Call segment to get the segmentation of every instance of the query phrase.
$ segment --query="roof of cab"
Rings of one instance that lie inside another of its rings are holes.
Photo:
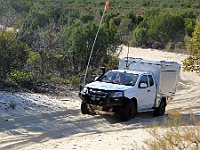
[[[151,72],[145,71],[140,71],[126,70],[110,70],[113,72],[122,72],[126,73],[139,74],[151,74]]]

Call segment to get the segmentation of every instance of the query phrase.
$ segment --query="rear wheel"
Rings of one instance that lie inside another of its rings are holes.
[[[162,100],[159,107],[155,109],[157,110],[154,111],[154,116],[157,116],[155,117],[160,116],[161,116],[165,114],[166,102],[163,100]]]
[[[81,110],[82,114],[89,114],[90,113],[89,109],[89,105],[85,102],[82,102],[81,105]]]
[[[135,117],[137,112],[135,104],[132,102],[128,102],[128,103],[124,105],[122,109],[120,114],[121,116],[121,120],[123,121],[127,121]]]

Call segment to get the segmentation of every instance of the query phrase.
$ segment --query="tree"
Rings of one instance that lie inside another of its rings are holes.
[[[10,74],[13,70],[21,70],[24,66],[26,62],[28,55],[28,48],[26,44],[16,40],[16,36],[17,37],[14,31],[14,30],[9,29],[11,30],[5,30],[4,32],[0,32],[0,59],[1,57],[0,66],[0,79],[1,79],[5,80]]]
[[[87,65],[90,54],[93,44],[97,31],[98,27],[94,24],[90,22],[86,24],[84,24],[81,26],[74,27],[70,36],[71,44],[71,46],[69,52],[69,58],[71,61],[72,68],[73,68],[77,69],[73,71],[73,74],[77,75],[78,71],[80,73],[84,71]],[[94,68],[102,65],[109,54],[112,55],[120,44],[119,35],[113,20],[110,20],[109,24],[105,23],[101,25],[99,33],[95,43],[93,51],[92,58],[90,62],[90,65]]]
[[[186,33],[185,34],[189,36],[192,36],[193,31],[194,33],[195,20],[193,19],[187,18],[183,19],[185,20],[185,31]]]
[[[76,68],[76,71],[80,72],[83,68],[84,69],[87,64],[90,53],[90,51],[92,47],[93,41],[95,37],[95,33],[97,32],[97,26],[96,26],[90,22],[86,24],[84,24],[81,26],[79,26],[72,28],[72,32],[70,36],[71,44],[72,42],[69,53],[71,61],[72,68]],[[76,74],[77,74],[77,72],[73,72]],[[96,48],[93,50],[96,51]]]
[[[198,73],[199,75],[200,73],[200,21],[197,21],[194,31],[192,35],[192,37],[189,43],[186,47],[186,49],[189,51],[190,55],[191,56],[189,56],[185,59],[183,64],[185,72],[186,71],[193,71]]]
[[[88,21],[92,21],[94,18],[94,16],[89,13],[83,13],[82,15],[81,13],[80,19],[83,23],[87,23]]]
[[[51,72],[55,71],[56,64],[51,63],[54,61],[52,59],[58,48],[58,41],[59,39],[56,33],[55,32],[55,26],[54,22],[50,22],[52,23],[42,28],[39,28],[33,32],[33,41],[31,45],[31,51],[32,49],[31,55],[27,62],[30,67],[30,68],[34,68],[34,70],[28,70],[32,72],[32,71],[40,77],[43,82],[45,78],[45,74]]]
[[[162,48],[170,41],[175,42],[183,41],[184,37],[184,21],[182,17],[178,15],[172,15],[168,13],[164,13],[157,16],[152,20],[150,24],[150,28],[148,30],[148,34],[151,40],[153,41],[157,41],[161,42]]]
[[[140,46],[144,44],[144,46],[147,42],[147,29],[145,28],[136,28],[133,32],[133,37],[131,41],[131,46]]]
[[[86,67],[90,53],[97,31],[97,26],[90,22],[74,28],[72,33],[70,37],[72,44],[70,50],[70,52],[72,63],[71,63],[73,68],[76,68],[76,71],[80,72],[84,70]],[[106,55],[106,51],[108,46],[108,34],[104,32],[105,31],[101,28],[94,47],[93,56],[91,61],[91,65],[97,65],[101,63],[102,63],[102,58]],[[75,72],[74,72],[75,74],[77,73]]]
[[[108,26],[105,24],[101,25],[105,27],[102,27],[104,30],[103,34],[107,33],[107,40],[105,40],[105,42],[108,41],[107,54],[103,61],[108,65],[105,66],[109,69],[112,69],[113,65],[114,67],[116,63],[117,62],[115,57],[113,57],[117,52],[120,53],[117,51],[119,46],[120,44],[121,46],[120,33],[118,30],[116,25],[115,24],[115,20],[113,19],[111,19],[109,23],[109,26]],[[119,55],[118,53],[117,55]]]
[[[119,16],[119,14],[107,13],[106,12],[103,19],[103,23],[106,23],[108,26],[110,19],[114,19],[112,18]]]
[[[132,12],[130,12],[126,14],[126,18],[129,19],[131,19],[133,24],[137,23],[136,22],[136,15]]]

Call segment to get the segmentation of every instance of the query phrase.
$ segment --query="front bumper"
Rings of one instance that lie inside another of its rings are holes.
[[[82,100],[83,101],[91,105],[100,106],[102,106],[104,108],[116,106],[122,106],[123,104],[123,100],[124,98],[122,97],[114,98],[109,95],[112,95],[108,92],[105,92],[106,94],[97,93],[99,94],[90,93],[88,94],[82,93],[80,91],[79,96]]]

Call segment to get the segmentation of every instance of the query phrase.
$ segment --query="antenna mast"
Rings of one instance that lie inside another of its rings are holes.
[[[99,24],[98,30],[95,37],[92,47],[89,58],[85,73],[84,78],[83,84],[85,84],[87,75],[87,73],[91,59],[94,48],[96,41],[100,28],[100,26],[102,22],[105,12],[108,8],[109,2],[109,0],[107,0],[105,5],[103,14]]]

